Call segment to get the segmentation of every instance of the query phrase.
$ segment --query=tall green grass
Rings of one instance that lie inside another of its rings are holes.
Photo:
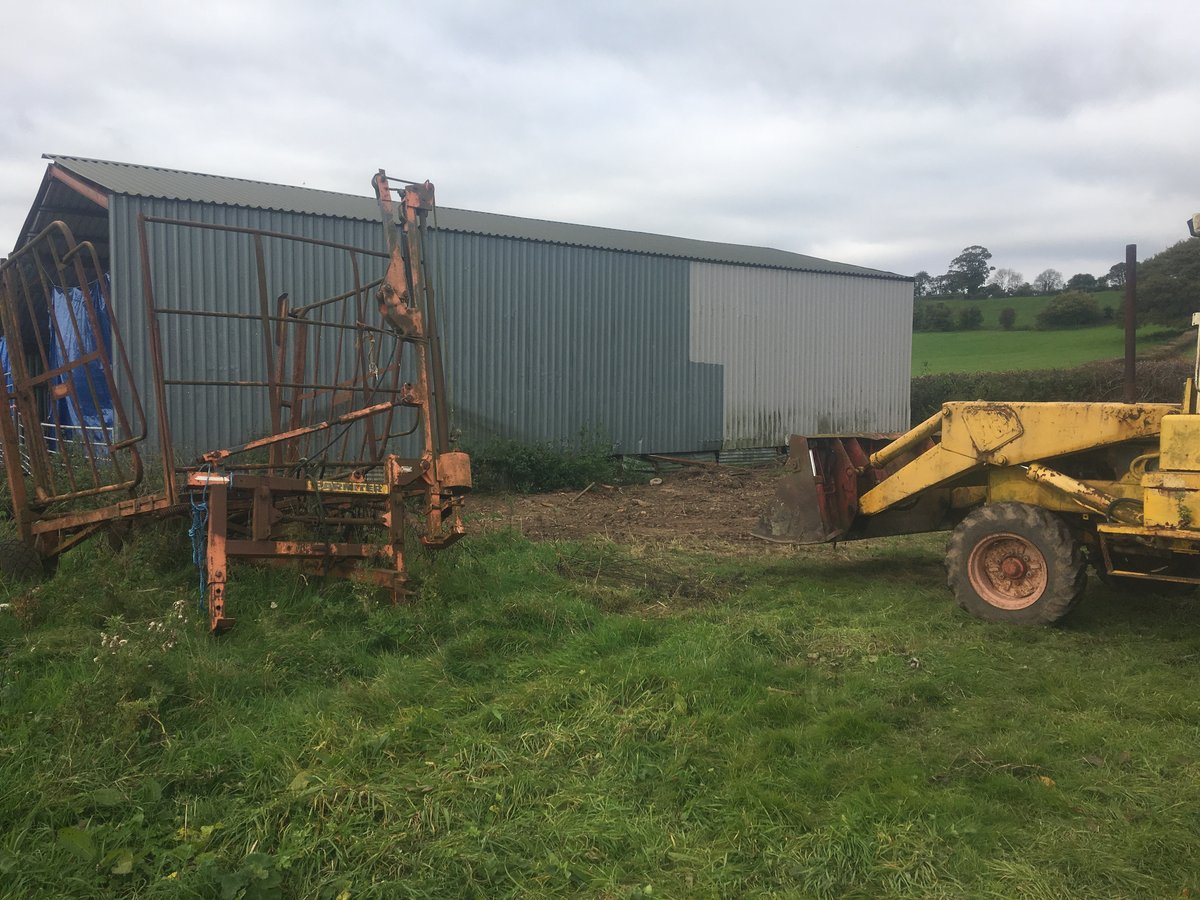
[[[696,557],[596,543],[535,545],[510,532],[468,539],[433,562],[418,560],[424,597],[410,607],[378,607],[366,593],[242,567],[234,569],[230,604],[239,624],[221,640],[208,637],[197,614],[186,540],[170,531],[144,535],[116,555],[98,541],[68,554],[54,580],[36,588],[9,585],[0,624],[0,890],[12,897],[756,896],[1039,897],[1175,896],[1200,887],[1193,856],[1200,830],[1200,774],[1195,749],[1200,708],[1191,679],[1200,650],[1200,612],[1187,601],[1122,597],[1098,587],[1068,626],[1052,630],[1013,630],[976,622],[955,610],[945,594],[936,538],[736,558]]]
[[[465,448],[471,456],[474,489],[485,492],[512,492],[525,493],[544,492],[566,488],[585,488],[590,482],[618,480],[622,473],[610,442],[597,434],[584,431],[572,442],[538,442],[530,443],[498,438],[479,442]]]

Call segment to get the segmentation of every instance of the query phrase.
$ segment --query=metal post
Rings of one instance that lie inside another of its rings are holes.
[[[1129,244],[1126,248],[1124,308],[1125,348],[1124,383],[1124,402],[1131,403],[1136,402],[1136,283],[1137,249],[1136,244]]]
[[[216,633],[233,623],[225,615],[225,592],[227,577],[227,560],[228,490],[226,483],[214,482],[209,485],[206,559],[207,573],[207,602],[211,632]]]

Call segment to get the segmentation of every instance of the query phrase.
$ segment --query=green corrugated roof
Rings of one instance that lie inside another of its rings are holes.
[[[440,229],[469,233],[699,260],[814,272],[908,280],[906,276],[774,249],[698,240],[450,208],[438,206],[437,222]],[[47,154],[56,164],[114,194],[207,203],[372,221],[379,215],[375,199],[322,190],[102,160]]]

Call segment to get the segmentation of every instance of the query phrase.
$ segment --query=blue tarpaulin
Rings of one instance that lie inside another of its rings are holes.
[[[11,397],[13,389],[13,384],[7,344],[7,337],[0,335],[0,370],[2,370],[4,375],[6,388]]]
[[[48,336],[50,368],[59,368],[103,347],[105,358],[111,360],[111,322],[99,282],[93,282],[86,293],[79,288],[54,288],[47,316],[42,327]],[[60,429],[67,429],[61,436],[70,441],[76,428],[98,429],[91,433],[94,440],[105,441],[99,426],[112,427],[114,415],[111,396],[100,360],[93,360],[53,379],[56,385],[72,380],[78,404],[69,396],[53,401],[53,407],[45,411],[46,420],[43,426],[52,451]],[[0,367],[11,395],[13,387],[7,336],[0,336]],[[89,303],[95,314],[95,328],[86,308]]]
[[[50,309],[52,320],[57,327],[50,327],[50,368],[59,368],[94,352],[102,346],[105,359],[111,359],[111,323],[99,282],[93,282],[86,293],[80,288],[54,289]],[[75,397],[68,396],[56,401],[49,418],[62,426],[97,428],[103,424],[107,429],[113,425],[113,405],[101,360],[93,360],[55,378],[57,384],[72,380]],[[88,304],[95,313],[95,328],[88,312]]]

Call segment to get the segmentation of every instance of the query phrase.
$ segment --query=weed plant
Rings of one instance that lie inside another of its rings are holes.
[[[538,493],[568,488],[583,488],[593,481],[611,482],[619,477],[620,470],[607,441],[584,431],[575,442],[540,442],[528,443],[499,438],[466,447],[471,457],[475,489],[484,492]]]
[[[13,897],[395,897],[506,896],[1091,897],[1180,896],[1200,888],[1193,854],[1200,834],[1199,705],[1191,679],[1200,650],[1200,611],[1188,600],[1121,596],[1093,583],[1089,599],[1061,629],[1009,629],[968,619],[946,598],[936,537],[725,560],[594,543],[532,544],[510,532],[470,538],[432,561],[415,560],[423,597],[408,607],[381,606],[346,584],[320,586],[289,573],[234,566],[229,595],[237,627],[219,640],[206,635],[186,539],[175,527],[142,533],[116,553],[97,540],[66,554],[53,581],[5,587],[0,615],[0,893]]]

